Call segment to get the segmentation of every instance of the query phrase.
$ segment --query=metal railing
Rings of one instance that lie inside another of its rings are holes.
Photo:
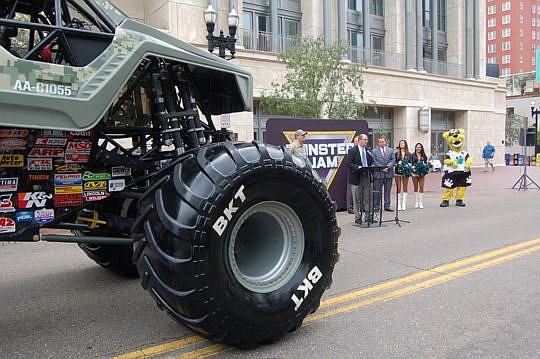
[[[466,70],[464,65],[455,64],[453,63],[449,63],[445,61],[437,61],[429,59],[424,59],[423,64],[425,71],[429,73],[452,77],[465,78],[466,75],[465,70]]]
[[[350,46],[348,50],[348,57],[352,62],[359,63],[364,63],[367,65],[379,66],[384,67],[395,69],[405,69],[405,61],[406,59],[404,54],[394,53],[384,51],[365,48],[355,47]]]
[[[260,31],[254,31],[240,28],[237,36],[242,46],[247,50],[252,50],[256,51],[277,53],[282,52],[296,45],[297,43],[296,37],[279,35],[270,32]]]

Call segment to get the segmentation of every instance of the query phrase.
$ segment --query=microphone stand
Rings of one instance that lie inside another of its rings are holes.
[[[395,206],[395,217],[393,218],[395,219],[382,221],[383,222],[395,222],[400,228],[401,226],[401,222],[408,223],[410,223],[410,221],[404,220],[399,218],[398,201],[398,194],[397,185],[396,183]],[[399,176],[394,175],[394,178],[399,177]]]

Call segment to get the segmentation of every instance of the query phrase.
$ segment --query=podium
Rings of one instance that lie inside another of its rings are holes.
[[[378,193],[379,203],[374,203],[375,192],[374,187],[374,181],[377,173],[381,173],[384,169],[389,167],[383,166],[372,166],[368,167],[364,167],[363,169],[368,171],[369,180],[370,186],[369,209],[369,213],[363,208],[361,208],[361,203],[363,203],[363,198],[360,196],[356,196],[359,202],[357,205],[360,212],[360,217],[362,220],[362,224],[356,226],[366,228],[368,228],[378,223],[379,227],[382,225],[383,203],[383,193]],[[378,210],[376,213],[373,209],[377,206]],[[391,167],[390,170],[394,170]]]

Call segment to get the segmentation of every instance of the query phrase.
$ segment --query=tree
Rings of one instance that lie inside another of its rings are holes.
[[[526,118],[524,116],[513,114],[507,114],[506,118],[505,129],[505,143],[507,147],[513,146],[514,144],[518,142],[519,137],[520,133],[520,130],[523,126],[523,122]]]
[[[263,93],[261,101],[263,109],[266,113],[280,114],[312,118],[321,117],[334,119],[343,118],[358,118],[364,113],[365,107],[363,100],[363,82],[362,71],[365,65],[348,63],[342,60],[347,56],[347,47],[341,42],[331,45],[325,44],[323,38],[299,38],[296,46],[291,47],[279,55],[278,60],[286,65],[288,71],[282,83],[272,83],[272,89],[269,94]]]

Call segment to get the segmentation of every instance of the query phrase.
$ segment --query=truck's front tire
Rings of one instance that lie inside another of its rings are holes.
[[[135,258],[143,286],[152,293],[160,307],[168,312],[173,318],[213,341],[234,344],[246,344],[270,341],[300,326],[305,316],[318,307],[323,291],[329,287],[337,254],[337,239],[339,235],[334,208],[323,183],[313,173],[311,167],[280,148],[258,144],[240,144],[224,143],[205,147],[183,160],[147,199],[147,207],[139,219],[140,241],[135,250]]]

